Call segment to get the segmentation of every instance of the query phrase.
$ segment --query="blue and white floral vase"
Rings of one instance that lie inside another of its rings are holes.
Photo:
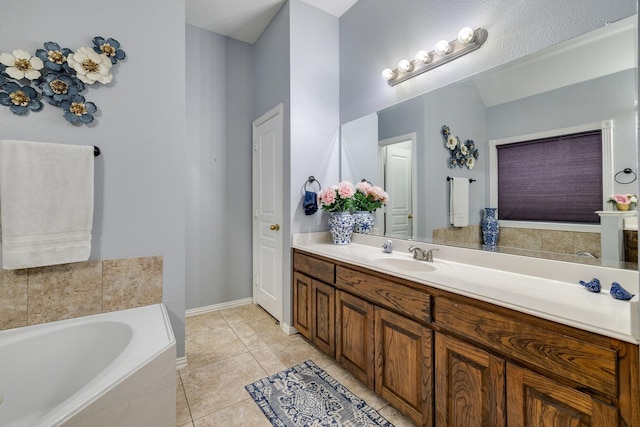
[[[350,212],[331,212],[329,218],[329,229],[331,233],[334,244],[341,245],[346,245],[351,243],[351,237],[354,229],[355,221]]]
[[[499,225],[496,213],[497,208],[484,208],[484,216],[481,222],[483,241],[485,249],[494,250],[497,245],[499,237]]]
[[[371,234],[372,231],[375,224],[375,219],[371,212],[365,211],[356,211],[352,214],[355,222],[354,229],[354,233],[367,234]]]

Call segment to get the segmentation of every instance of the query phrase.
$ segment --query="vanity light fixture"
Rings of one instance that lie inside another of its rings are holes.
[[[487,30],[480,28],[474,30],[468,26],[459,31],[457,39],[449,42],[442,40],[437,43],[433,51],[427,52],[423,50],[417,52],[413,61],[409,61],[405,59],[399,62],[398,67],[394,70],[388,68],[382,71],[382,77],[387,81],[389,85],[393,86],[432,69],[463,56],[479,48],[486,41],[488,34]]]

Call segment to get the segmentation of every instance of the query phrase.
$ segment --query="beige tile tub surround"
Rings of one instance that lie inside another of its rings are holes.
[[[92,261],[18,270],[0,270],[0,330],[43,323],[94,314],[154,304],[162,302],[162,256],[155,256],[112,260]]]
[[[578,252],[588,252],[600,258],[601,253],[599,233],[533,229],[505,227],[500,227],[499,248],[500,252],[566,261],[589,263],[594,263],[598,261],[591,258],[574,256]],[[468,227],[439,229],[433,231],[433,243],[473,248],[479,247],[482,243],[481,230],[479,225],[473,225]]]

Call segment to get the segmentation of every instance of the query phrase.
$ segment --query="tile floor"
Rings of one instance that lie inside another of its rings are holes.
[[[310,359],[378,411],[392,423],[399,427],[415,425],[341,367],[334,360],[318,350],[299,335],[287,336],[272,317],[256,305],[246,305],[189,317],[186,320],[186,349],[188,366],[177,373],[177,427],[205,427],[220,426],[267,427],[271,425],[244,388],[245,385]]]

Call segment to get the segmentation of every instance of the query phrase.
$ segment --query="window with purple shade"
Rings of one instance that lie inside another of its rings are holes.
[[[601,220],[595,212],[603,209],[602,192],[602,132],[598,130],[557,136],[497,146],[498,192],[498,215],[501,220],[598,224]]]

